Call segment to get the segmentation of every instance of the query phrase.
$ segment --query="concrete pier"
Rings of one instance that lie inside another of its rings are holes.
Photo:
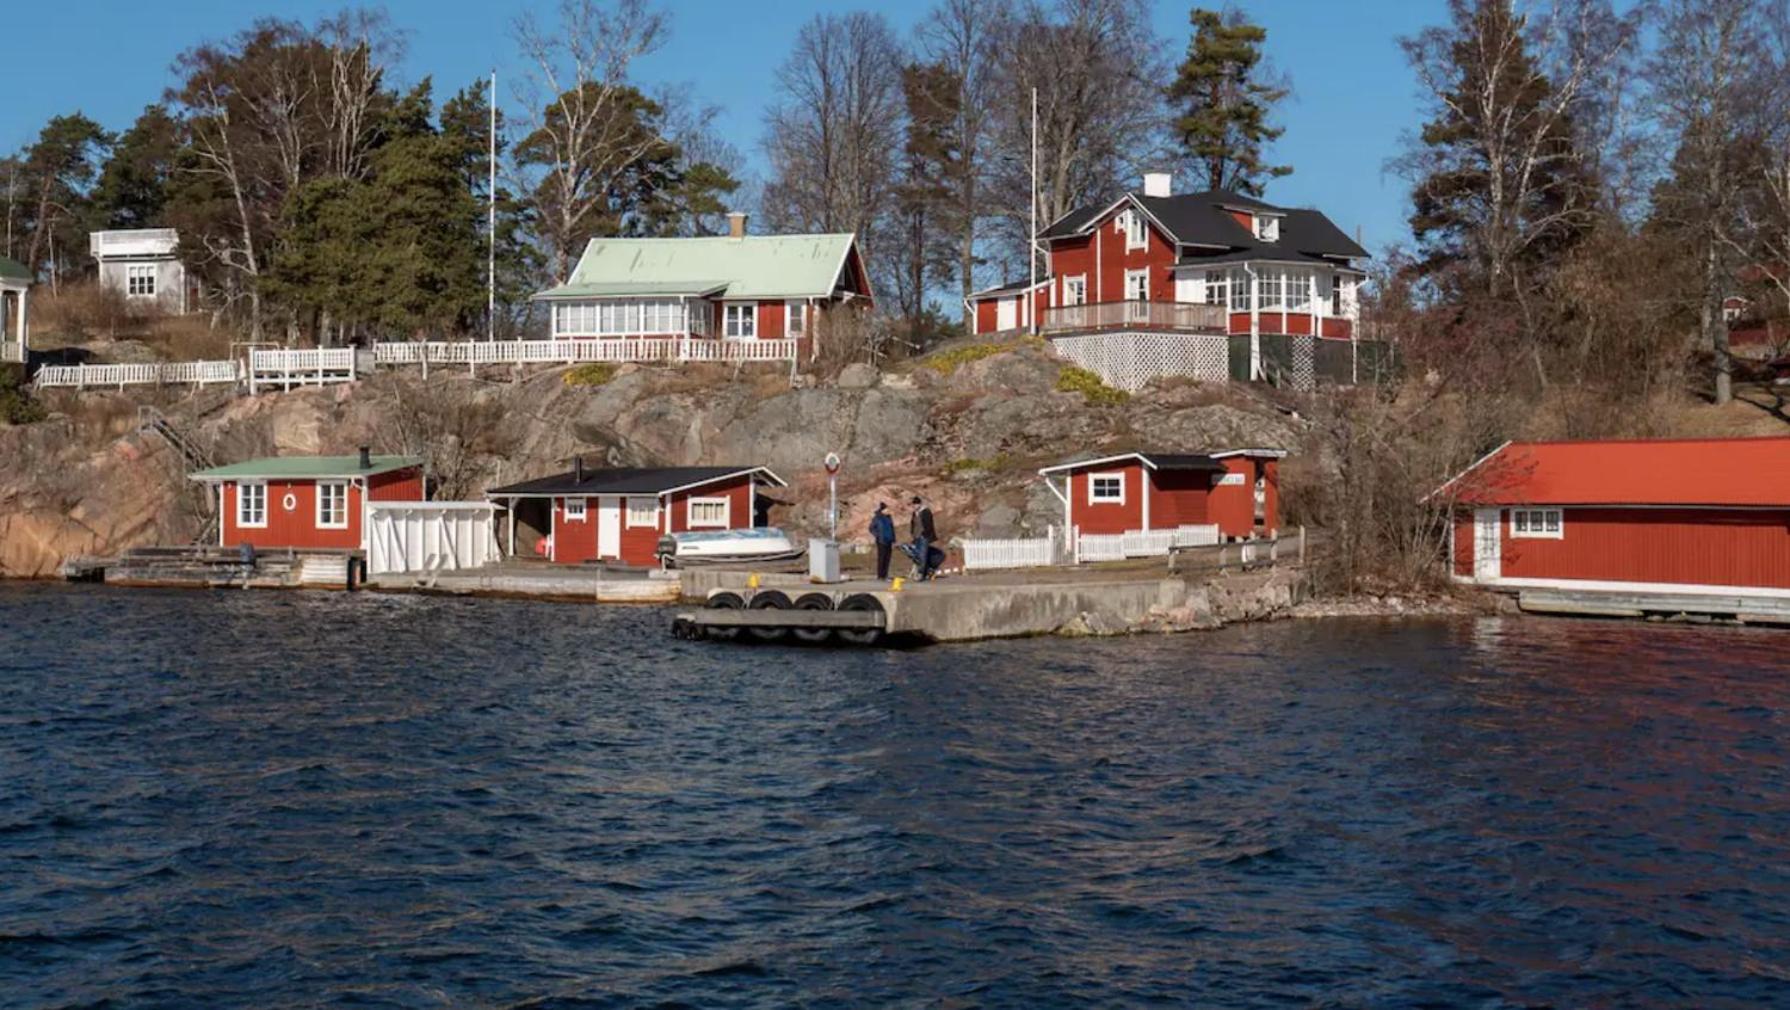
[[[508,563],[475,569],[376,576],[368,581],[368,588],[377,590],[529,598],[568,602],[632,604],[669,604],[682,598],[683,591],[678,578],[640,572],[616,572],[597,567],[561,566],[538,563]]]

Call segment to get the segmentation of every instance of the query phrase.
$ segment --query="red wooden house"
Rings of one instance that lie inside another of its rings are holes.
[[[1039,470],[1064,506],[1064,529],[1075,535],[1107,535],[1172,530],[1193,526],[1216,526],[1221,537],[1238,539],[1276,533],[1280,525],[1278,462],[1287,454],[1279,449],[1253,448],[1194,454],[1132,452],[1060,464]]]
[[[1756,594],[1790,596],[1790,438],[1707,439],[1506,443],[1432,494],[1454,505],[1450,568],[1455,579],[1492,587],[1726,594],[1743,587]]]
[[[192,473],[191,479],[212,486],[218,499],[219,545],[229,547],[248,544],[261,549],[365,550],[366,546],[365,506],[368,501],[423,501],[426,495],[422,459],[411,456],[372,456],[364,447],[358,456],[313,456],[260,458]]]
[[[764,525],[761,488],[786,486],[782,479],[765,467],[710,466],[589,469],[578,458],[571,471],[489,490],[486,497],[507,506],[511,517],[510,549],[514,553],[514,519],[532,506],[535,525],[544,533],[548,560],[572,565],[588,561],[614,561],[633,566],[653,566],[659,539],[667,533],[748,528]]]
[[[1355,338],[1359,285],[1366,275],[1354,262],[1369,254],[1319,211],[1276,206],[1238,193],[1215,190],[1174,196],[1169,174],[1149,174],[1141,191],[1076,209],[1043,229],[1037,238],[1045,257],[1044,278],[1035,284],[1004,285],[969,296],[977,334],[1037,327],[1062,355],[1099,372],[1113,384],[1132,389],[1154,374],[1179,374],[1214,380],[1268,378],[1276,362],[1264,359],[1262,337],[1304,350],[1303,357],[1282,356],[1286,368],[1312,367],[1315,340],[1346,341]]]
[[[698,341],[693,360],[742,360],[807,357],[817,350],[816,338],[834,314],[869,307],[874,303],[868,274],[853,233],[755,236],[746,234],[746,215],[735,213],[729,236],[591,239],[566,283],[534,296],[551,307],[551,333],[554,339],[650,340],[671,338]]]

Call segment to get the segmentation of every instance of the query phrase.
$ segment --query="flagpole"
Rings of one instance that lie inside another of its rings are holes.
[[[491,74],[489,104],[488,195],[488,294],[487,341],[495,341],[495,301],[496,185],[497,75],[494,69]]]
[[[1030,231],[1028,236],[1029,258],[1029,284],[1026,296],[1027,312],[1031,336],[1038,333],[1036,284],[1037,280],[1037,234],[1038,190],[1037,181],[1038,159],[1037,136],[1037,87],[1032,87],[1031,92],[1031,126]]]

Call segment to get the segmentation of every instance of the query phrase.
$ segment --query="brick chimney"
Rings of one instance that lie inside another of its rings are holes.
[[[1172,196],[1172,174],[1164,172],[1153,172],[1143,174],[1143,195],[1147,197],[1160,198],[1166,198]]]
[[[729,229],[729,236],[734,239],[742,239],[747,233],[748,214],[736,211],[728,213]]]

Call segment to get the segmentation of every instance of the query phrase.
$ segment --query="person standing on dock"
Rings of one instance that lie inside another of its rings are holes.
[[[891,556],[896,537],[894,524],[885,502],[879,502],[869,524],[869,530],[875,546],[876,556],[876,578],[880,581],[887,581]]]
[[[925,504],[920,496],[916,495],[910,500],[913,510],[910,520],[910,535],[920,567],[919,576],[921,580],[929,579],[932,574],[931,548],[937,538],[932,510]]]

